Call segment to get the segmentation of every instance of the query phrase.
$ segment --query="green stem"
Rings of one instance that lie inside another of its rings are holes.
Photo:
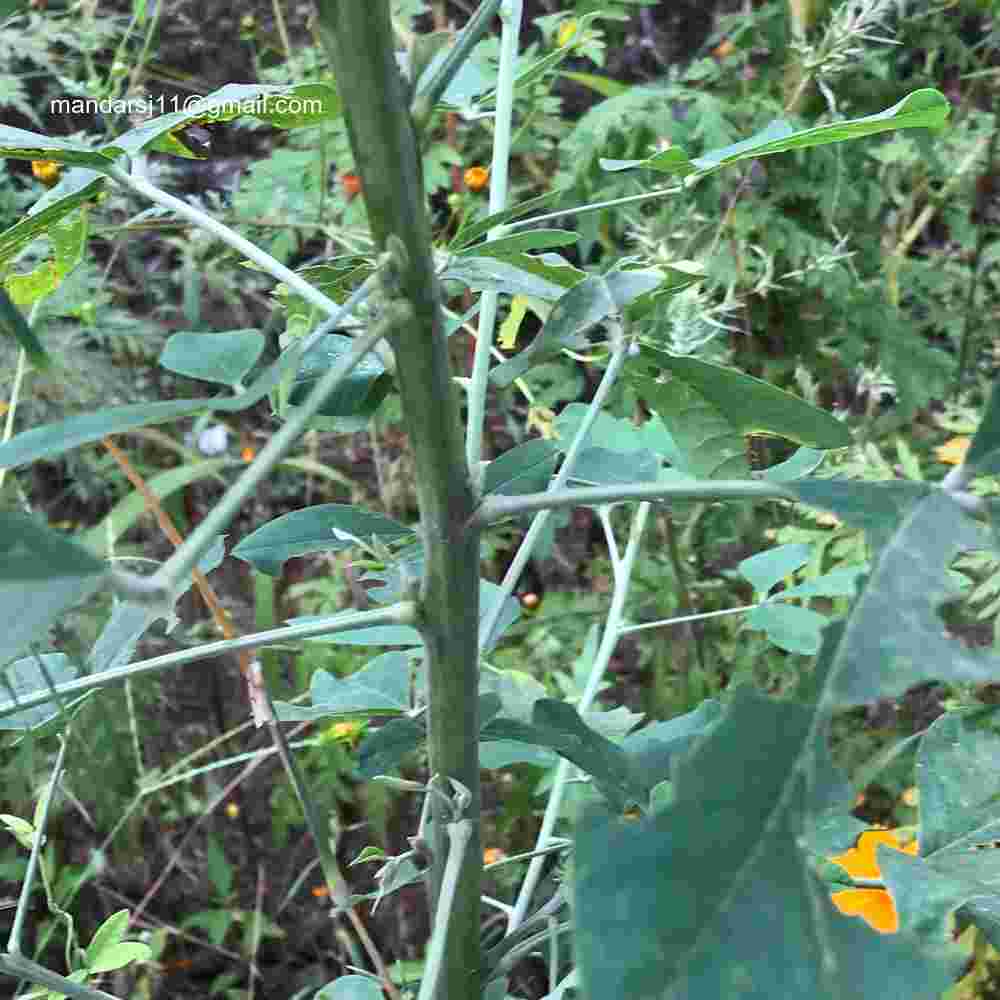
[[[412,602],[401,602],[392,606],[349,616],[336,616],[298,625],[290,625],[265,632],[254,633],[236,639],[204,644],[194,648],[181,650],[56,685],[20,699],[16,702],[0,701],[0,719],[67,695],[76,695],[126,679],[175,667],[247,648],[266,647],[331,634],[350,629],[389,624],[415,624],[416,608]]]
[[[329,315],[337,314],[341,309],[335,301],[322,293],[313,285],[252,243],[202,210],[160,189],[139,177],[134,177],[116,165],[111,165],[103,171],[121,185],[152,201],[165,207],[237,250],[264,270],[287,285],[307,301]]]
[[[506,208],[517,48],[523,9],[521,0],[507,0],[503,9],[494,139],[490,178],[490,188],[488,214],[493,216]],[[477,489],[481,480],[481,466],[490,356],[494,338],[498,293],[488,289],[481,296],[473,366],[468,392],[468,412],[466,432],[466,459],[470,476]],[[489,230],[488,239],[497,238],[504,230],[501,225]]]
[[[620,630],[633,569],[651,504],[642,502],[634,514],[625,553],[621,558],[613,556],[614,591],[602,638],[577,708],[582,715],[593,705],[608,663],[620,637]],[[564,758],[560,758],[535,848],[536,852],[548,846],[561,810],[563,796],[573,766]],[[508,936],[518,928],[526,916],[545,861],[543,857],[536,857],[530,862],[508,925]],[[609,548],[614,555],[615,550],[612,543]]]
[[[579,454],[615,382],[627,356],[628,343],[619,330],[611,358],[595,394],[571,444],[559,471],[546,492],[528,496],[555,497],[563,489]],[[543,502],[537,509],[541,511],[533,520],[500,585],[501,590],[480,631],[484,648],[489,648],[495,628],[506,600],[511,594],[533,551],[535,545],[552,512]],[[503,516],[492,519],[483,513],[492,498],[486,498],[473,516],[473,522],[483,527],[495,520],[502,520]]]
[[[416,488],[425,561],[418,626],[424,640],[429,693],[428,746],[431,772],[461,783],[470,793],[469,814],[478,820],[480,805],[478,677],[479,531],[470,521],[475,503],[464,458],[460,413],[453,382],[436,281],[418,138],[407,104],[406,87],[396,63],[388,0],[318,0],[318,33],[327,52],[344,104],[348,131],[375,244],[381,250],[391,243],[399,268],[392,294],[410,303],[415,317],[407,330],[390,335],[405,424],[417,471]],[[438,1000],[458,1000],[479,995],[481,858],[478,823],[474,823],[455,889],[442,959]],[[427,832],[433,858],[427,878],[432,910],[437,911],[448,855],[445,826],[452,818],[435,799]]]
[[[514,496],[490,496],[481,503],[473,518],[473,522],[481,527],[524,514],[567,507],[593,506],[630,500],[639,500],[669,502],[696,500],[781,500],[797,502],[798,498],[792,491],[774,483],[750,480],[716,480],[681,484],[642,483],[566,489]]]

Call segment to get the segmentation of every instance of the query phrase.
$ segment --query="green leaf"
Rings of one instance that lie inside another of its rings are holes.
[[[92,964],[88,966],[88,973],[93,974],[109,972],[126,967],[133,962],[142,962],[152,960],[152,949],[146,944],[136,941],[125,941],[101,951]]]
[[[742,560],[736,569],[753,585],[756,594],[762,597],[766,596],[775,585],[794,573],[808,562],[812,555],[813,546],[799,543],[776,546]]]
[[[587,73],[562,71],[561,75],[608,98],[619,96],[629,90],[628,85],[609,78]]]
[[[204,411],[238,412],[253,405],[262,398],[279,382],[284,371],[296,363],[300,351],[294,347],[288,350],[263,373],[245,392],[236,396],[211,399],[185,399],[137,404],[112,408],[68,418],[60,422],[22,432],[0,446],[0,468],[10,468],[36,460],[61,454],[80,445],[99,440],[107,435],[124,433],[138,427],[161,423]]]
[[[885,111],[858,119],[830,123],[798,131],[784,120],[776,120],[749,138],[690,159],[683,149],[673,147],[642,160],[600,160],[602,168],[611,171],[647,168],[670,174],[710,173],[741,160],[752,159],[783,152],[850,140],[891,130],[916,127],[937,128],[944,124],[950,112],[950,103],[944,95],[933,89],[927,88],[916,91]]]
[[[453,253],[471,245],[474,241],[494,228],[503,224],[523,217],[540,208],[548,207],[564,193],[567,189],[554,189],[514,206],[493,214],[460,229],[450,244],[448,249]]]
[[[812,610],[778,601],[771,601],[746,613],[745,624],[747,628],[764,631],[772,644],[786,651],[806,655],[815,654],[821,647],[821,631],[829,622],[828,618]]]
[[[274,703],[277,716],[282,721],[315,720],[340,716],[375,715],[401,715],[410,710],[411,686],[411,668],[408,653],[390,652],[377,657],[348,677],[337,678],[321,668],[313,674],[310,687],[310,706],[281,702]]]
[[[16,654],[31,640],[43,637],[48,626],[67,608],[85,599],[99,586],[107,569],[106,564],[69,538],[52,530],[43,522],[29,515],[8,512],[0,514],[0,601],[6,625],[0,644],[0,663]]]
[[[360,745],[358,752],[359,771],[362,777],[371,778],[396,768],[406,755],[420,746],[426,737],[425,727],[408,716],[392,720],[378,730],[367,735]]]
[[[542,250],[571,245],[579,241],[580,237],[576,232],[552,229],[536,229],[509,236],[504,236],[457,251],[457,256],[505,256],[524,253],[531,250]]]
[[[671,456],[675,469],[684,475],[696,478],[733,479],[748,478],[750,473],[744,438],[724,415],[696,389],[677,379],[665,386],[651,379],[633,375],[630,379],[638,394],[654,408],[678,453]]]
[[[94,168],[100,170],[113,164],[115,156],[95,149],[80,141],[63,139],[0,124],[0,157],[29,160],[48,160],[64,164]]]
[[[17,342],[27,355],[30,361],[38,368],[45,369],[50,366],[51,360],[37,336],[25,320],[19,309],[11,300],[4,288],[0,286],[0,331]]]
[[[584,998],[627,997],[631,1000],[782,997],[786,1000],[840,1000],[847,996],[885,995],[934,1000],[950,985],[956,967],[945,948],[926,948],[909,937],[876,935],[860,921],[838,914],[800,846],[804,809],[816,809],[823,798],[814,791],[826,773],[806,774],[827,759],[817,745],[811,710],[795,703],[773,701],[745,688],[737,690],[726,713],[674,768],[674,801],[660,813],[634,823],[596,812],[577,824],[575,859],[575,950]]]
[[[327,984],[318,991],[314,1000],[382,1000],[383,996],[382,990],[378,980],[358,975],[340,976],[335,980]]]
[[[528,441],[509,450],[490,463],[486,468],[483,480],[483,494],[517,495],[544,490],[553,474],[560,450],[559,442],[537,438]]]
[[[16,710],[17,703],[42,691],[47,691],[51,685],[56,685],[77,679],[77,668],[64,653],[42,653],[19,659],[0,668],[0,730],[23,730],[37,728],[60,713],[56,701],[46,702],[27,709]],[[5,642],[0,650],[0,659],[10,655],[11,650],[23,646],[25,639],[15,639],[9,644]],[[65,698],[62,703],[67,708],[75,703],[76,699]]]
[[[777,435],[815,449],[830,449],[848,446],[853,441],[847,427],[830,414],[807,403],[803,400],[768,383],[737,371],[688,357],[674,356],[644,345],[641,362],[642,368],[655,367],[658,373],[667,371],[695,390],[717,409],[740,434]],[[642,387],[656,399],[667,398],[671,390],[670,382],[656,389],[649,379],[642,379]]]
[[[899,695],[912,686],[929,680],[986,682],[1000,675],[1000,658],[992,651],[968,647],[947,629],[939,613],[940,605],[960,599],[962,591],[947,573],[958,552],[988,547],[987,531],[968,516],[950,496],[938,488],[908,508],[892,535],[872,511],[864,516],[876,521],[876,531],[882,535],[870,577],[854,606],[830,663],[830,702],[844,707]],[[865,486],[897,484],[826,483],[844,488],[857,487],[853,510],[861,508],[866,494],[878,496]],[[806,500],[810,492],[805,483],[790,486]]]
[[[481,730],[481,741],[515,741],[545,747],[568,759],[590,775],[612,809],[621,813],[629,802],[642,800],[645,796],[641,784],[637,782],[625,752],[588,726],[573,706],[551,699],[540,699],[534,703],[531,723],[509,718],[494,718]]]
[[[528,255],[514,255],[507,258],[484,256],[469,256],[453,257],[439,277],[441,281],[452,280],[457,281],[473,291],[494,291],[510,295],[523,295],[547,301],[556,300],[566,292],[567,283],[572,284],[579,280],[577,271],[557,256],[552,264]],[[526,266],[531,264],[534,269],[540,269],[542,273],[536,274]]]
[[[21,308],[27,308],[54,291],[82,259],[88,237],[87,213],[84,206],[77,211],[57,220],[45,232],[54,247],[54,259],[42,261],[32,272],[11,274],[5,279],[5,284],[14,303]]]
[[[92,969],[94,961],[103,950],[116,946],[123,941],[128,929],[129,919],[129,909],[122,909],[108,917],[98,928],[86,950],[87,967]]]
[[[34,204],[26,217],[0,234],[0,268],[15,257],[26,246],[38,237],[46,233],[63,218],[98,195],[102,190],[106,182],[103,176],[92,170],[81,168],[68,170],[59,183]]]
[[[780,483],[793,481],[805,477],[817,469],[823,462],[825,455],[823,451],[808,448],[800,447],[786,460],[768,468],[760,473],[760,477],[767,481]]]
[[[330,417],[369,417],[382,402],[392,386],[392,381],[378,355],[371,351],[361,360],[341,383],[325,400],[317,414]],[[336,364],[354,349],[356,343],[352,338],[337,334],[327,334],[308,349],[292,382],[288,402],[293,406],[303,403],[317,383]]]
[[[627,307],[642,296],[647,295],[665,284],[665,275],[658,270],[620,270],[604,275],[590,275],[560,296],[541,330],[529,347],[514,357],[494,368],[490,373],[491,382],[501,387],[507,386],[531,367],[557,356],[563,347],[578,347],[584,344],[583,336],[589,329],[611,316],[624,313]]]
[[[318,551],[342,551],[358,543],[354,539],[369,540],[373,535],[386,543],[407,539],[415,534],[412,529],[386,516],[343,504],[325,504],[300,509],[271,520],[246,537],[233,549],[231,554],[249,563],[256,569],[269,575],[277,575],[286,559]]]
[[[995,383],[993,387],[982,419],[965,456],[964,463],[974,475],[994,475],[1000,471],[1000,383]]]
[[[242,386],[242,380],[255,365],[265,346],[265,337],[258,330],[236,330],[224,332],[208,333],[178,332],[169,337],[159,358],[160,366],[182,375],[234,387]]]
[[[124,153],[133,156],[143,151],[152,150],[190,158],[200,158],[174,134],[191,125],[227,122],[240,117],[249,117],[286,129],[320,124],[338,118],[342,113],[342,106],[335,88],[323,83],[283,85],[245,84],[228,84],[180,110],[157,116],[124,133],[102,147],[102,153],[109,155]]]

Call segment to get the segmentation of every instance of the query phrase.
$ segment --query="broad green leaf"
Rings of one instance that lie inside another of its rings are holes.
[[[625,736],[620,746],[631,758],[633,770],[642,775],[644,781],[651,789],[661,782],[671,778],[676,761],[691,750],[697,740],[707,733],[722,715],[722,706],[720,702],[711,699],[703,701],[695,710],[669,720],[654,723]]]
[[[1000,658],[990,650],[970,648],[948,630],[938,612],[942,604],[959,599],[963,593],[947,572],[958,552],[988,547],[987,531],[967,515],[943,490],[935,489],[923,499],[911,505],[899,521],[898,529],[879,545],[871,574],[843,629],[843,635],[831,662],[830,703],[846,707],[902,694],[906,689],[929,680],[985,682],[1000,676]],[[890,484],[838,483],[825,486],[857,487],[856,506],[860,506],[869,486]],[[876,530],[888,535],[884,525],[876,522]],[[801,495],[800,483],[791,485]]]
[[[393,719],[376,731],[365,736],[358,750],[358,759],[359,771],[362,777],[371,778],[389,771],[397,767],[405,755],[418,748],[426,738],[425,726],[408,717]]]
[[[240,117],[251,117],[281,128],[293,128],[318,124],[336,119],[342,112],[341,102],[334,88],[324,83],[286,85],[228,84],[180,110],[157,116],[124,133],[102,147],[102,152],[109,156],[124,152],[131,156],[146,150],[153,150],[191,158],[196,155],[173,134],[191,125],[227,122]]]
[[[169,337],[159,358],[159,364],[168,370],[190,377],[234,387],[241,386],[243,379],[257,362],[265,346],[265,338],[259,331],[246,329],[212,333],[178,332]]]
[[[584,333],[610,316],[622,314],[635,301],[661,287],[666,280],[662,271],[652,270],[622,270],[603,275],[590,275],[560,296],[536,338],[524,351],[494,368],[490,373],[491,382],[501,387],[507,386],[531,367],[557,356],[564,347],[579,347],[585,345]]]
[[[537,438],[525,442],[509,450],[487,465],[483,479],[483,494],[516,495],[544,490],[552,475],[561,449],[558,442]]]
[[[233,549],[231,554],[249,563],[256,569],[269,575],[277,575],[286,559],[318,551],[340,551],[356,544],[352,539],[336,536],[338,532],[368,541],[373,534],[386,544],[414,536],[412,529],[384,515],[343,504],[325,504],[300,509],[271,520],[245,538]]]
[[[103,950],[114,946],[122,942],[128,929],[129,919],[129,909],[122,909],[108,917],[98,928],[86,950],[87,967],[92,969],[94,961]]]
[[[764,631],[772,644],[786,651],[806,655],[816,654],[821,646],[821,631],[829,622],[828,618],[810,609],[788,604],[775,600],[754,608],[746,614],[745,622],[746,628]]]
[[[691,158],[680,148],[672,147],[649,158],[640,160],[600,160],[603,169],[613,171],[647,168],[671,174],[709,173],[741,160],[849,140],[896,129],[920,127],[937,128],[944,124],[950,112],[950,103],[944,95],[933,89],[927,88],[916,91],[885,111],[858,119],[830,123],[798,131],[784,120],[776,120],[748,139]]]
[[[521,617],[521,605],[515,598],[508,596],[504,601],[502,610],[490,635],[486,636],[483,630],[484,621],[502,595],[502,588],[488,580],[480,579],[479,615],[479,647],[482,655],[488,655],[508,629]]]
[[[626,454],[598,447],[586,449],[579,453],[570,476],[570,484],[605,485],[618,485],[642,482],[655,482],[658,478],[661,464],[658,456],[645,449]]]
[[[50,367],[51,361],[42,344],[17,307],[11,300],[4,288],[0,285],[0,330],[7,336],[16,341],[36,367],[44,369]]]
[[[630,380],[636,390],[655,410],[679,455],[673,456],[675,468],[684,475],[702,479],[733,479],[748,478],[750,473],[744,438],[718,409],[694,388],[677,378],[666,385],[635,375]]]
[[[983,417],[964,458],[964,464],[976,475],[993,475],[1000,471],[1000,383],[994,383]]]
[[[19,659],[0,668],[0,730],[24,730],[37,727],[59,714],[58,706],[51,701],[25,709],[17,709],[17,703],[44,690],[48,691],[50,686],[75,680],[77,676],[77,668],[64,653],[41,653]],[[4,642],[0,654],[0,658],[6,658],[16,642],[19,649],[24,642],[15,639],[14,643]],[[62,705],[67,708],[74,703],[74,699],[66,698]]]
[[[369,417],[382,402],[392,386],[392,380],[376,352],[369,352],[354,368],[351,372],[326,399],[317,413],[322,416],[335,417]],[[288,401],[291,406],[301,405],[320,379],[337,363],[353,350],[355,343],[352,338],[337,334],[327,334],[308,349],[292,382]]]
[[[542,250],[571,245],[579,241],[580,237],[576,232],[552,229],[536,229],[517,234],[497,238],[457,251],[458,256],[478,255],[483,256],[506,256],[514,254],[522,254],[532,250]]]
[[[822,576],[807,580],[802,583],[783,590],[778,596],[783,599],[796,598],[856,596],[860,578],[870,571],[869,564],[837,567]]]
[[[737,371],[689,357],[674,356],[650,347],[643,347],[641,365],[645,369],[652,367],[659,373],[668,371],[695,390],[717,409],[740,434],[777,435],[815,449],[830,449],[848,446],[853,441],[847,427],[830,414],[807,403],[803,400],[768,383]],[[657,398],[669,391],[670,382],[658,391],[644,378],[641,385]]]
[[[47,232],[64,217],[100,194],[106,182],[98,172],[84,168],[75,168],[68,171],[57,185],[32,206],[27,216],[14,225],[0,233],[0,270],[33,240]]]
[[[14,303],[21,308],[27,308],[54,291],[82,259],[88,235],[88,221],[86,207],[82,205],[79,210],[56,221],[45,231],[53,246],[53,259],[41,262],[32,272],[9,274],[4,283]]]
[[[736,691],[725,714],[674,768],[672,804],[656,815],[632,823],[597,811],[577,824],[575,862],[575,952],[585,999],[628,996],[629,1000],[705,1000],[709,998],[782,998],[786,1000],[840,1000],[847,996],[885,995],[934,1000],[949,986],[957,966],[952,953],[902,935],[889,937],[873,934],[863,922],[838,914],[800,846],[805,810],[827,803],[814,789],[828,776],[820,770],[807,778],[810,768],[825,764],[810,709],[793,702],[777,702],[744,688]]]
[[[452,258],[440,276],[440,280],[454,280],[474,291],[494,291],[510,295],[524,295],[548,301],[557,300],[566,290],[565,280],[556,282],[555,277],[573,276],[576,270],[563,262],[561,267],[549,269],[556,272],[537,275],[509,260],[485,256],[463,256]],[[537,264],[538,260],[527,255],[520,255]]]
[[[66,536],[53,530],[40,520],[20,513],[0,513],[0,602],[5,626],[0,643],[0,663],[18,653],[31,639],[43,639],[48,626],[67,608],[85,599],[99,586],[107,569],[106,564]]]
[[[185,399],[137,404],[112,408],[68,418],[60,422],[22,432],[0,446],[0,468],[11,468],[39,459],[61,454],[80,445],[99,440],[107,435],[124,433],[138,427],[161,423],[205,411],[238,412],[251,406],[266,395],[280,380],[283,372],[298,360],[299,348],[292,347],[266,369],[252,385],[240,395],[207,399]]]
[[[407,646],[422,646],[423,640],[418,631],[410,625],[380,625],[335,632],[329,635],[312,637],[306,641],[332,644],[390,646],[396,645]],[[339,616],[301,616],[288,619],[289,624],[306,624],[325,620],[332,623],[339,617],[350,617],[357,613],[350,609]]]
[[[647,793],[633,770],[628,755],[619,747],[589,727],[571,705],[551,699],[540,699],[534,703],[530,722],[507,718],[494,718],[481,730],[480,739],[485,742],[494,740],[513,741],[546,747],[566,758],[590,775],[612,809],[621,813],[630,801],[643,801]]]
[[[353,674],[343,678],[337,678],[321,668],[314,673],[310,686],[311,705],[307,706],[277,701],[274,708],[280,721],[315,720],[339,716],[376,715],[403,715],[410,709],[412,667],[407,653],[389,652],[374,658]]]
[[[106,168],[114,162],[115,155],[98,150],[79,140],[70,140],[54,137],[0,124],[0,157],[29,160],[48,160],[64,164],[88,167],[99,170]]]
[[[752,584],[756,593],[761,596],[766,596],[774,586],[804,566],[810,559],[813,549],[811,545],[799,543],[776,546],[742,560],[737,567],[738,571]]]
[[[88,973],[95,974],[108,972],[123,968],[133,962],[140,962],[149,961],[152,957],[152,950],[149,945],[136,941],[124,941],[118,944],[102,950],[96,957],[92,964],[88,965]]]
[[[382,1000],[383,996],[382,989],[377,980],[358,975],[342,976],[323,987],[316,995],[314,1000]]]
[[[134,490],[117,503],[100,522],[81,536],[82,543],[95,554],[102,555],[131,527],[147,509],[145,496]],[[146,484],[152,494],[162,500],[191,483],[207,477],[218,477],[218,473],[225,467],[244,464],[227,459],[213,459],[194,463],[185,464],[161,473],[148,480]]]

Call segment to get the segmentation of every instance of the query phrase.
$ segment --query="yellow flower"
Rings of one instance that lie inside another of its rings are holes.
[[[467,169],[464,173],[463,178],[465,185],[470,191],[477,192],[483,189],[489,181],[489,173],[486,168],[479,166],[475,166]]]
[[[568,44],[574,37],[577,33],[577,21],[574,19],[570,19],[560,24],[557,34],[556,40],[558,46],[562,47]]]
[[[62,167],[58,162],[46,160],[34,160],[31,164],[32,174],[44,184],[51,187],[59,180]]]
[[[967,436],[953,437],[943,445],[935,449],[935,455],[941,463],[952,465],[962,464],[972,440]]]
[[[340,742],[353,744],[361,734],[363,730],[363,723],[355,721],[341,721],[328,726],[322,731],[321,742],[325,743]]]
[[[899,929],[899,918],[890,892],[880,888],[851,888],[832,893],[831,898],[835,906],[844,914],[862,917],[868,924],[881,933],[896,933]],[[861,834],[857,845],[841,855],[834,856],[829,859],[844,868],[852,878],[881,879],[881,873],[875,856],[879,843],[912,855],[917,854],[918,844],[916,839],[903,846],[896,830],[871,830]]]
[[[231,819],[235,819],[239,816],[240,812],[238,804],[234,802],[228,802],[225,808],[226,815]]]

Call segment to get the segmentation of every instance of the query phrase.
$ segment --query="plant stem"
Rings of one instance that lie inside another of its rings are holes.
[[[0,701],[0,719],[56,699],[64,695],[77,695],[115,682],[247,648],[263,647],[332,634],[340,631],[386,624],[413,624],[416,619],[416,606],[411,602],[401,602],[392,606],[348,616],[335,616],[297,625],[291,625],[264,632],[253,633],[233,640],[224,640],[166,654],[52,686],[16,701]]]
[[[388,0],[318,0],[318,31],[331,63],[344,104],[348,131],[375,244],[381,250],[390,245],[398,266],[392,294],[408,302],[415,314],[407,329],[391,334],[404,419],[417,470],[416,488],[425,561],[418,626],[424,639],[429,692],[428,743],[431,773],[459,782],[470,792],[468,815],[475,817],[451,905],[451,915],[443,948],[438,1000],[459,1000],[480,995],[480,903],[482,864],[478,818],[480,809],[478,670],[479,575],[479,528],[470,522],[475,502],[465,462],[460,419],[436,282],[419,144],[395,56]],[[452,818],[435,797],[427,834],[432,854],[428,883],[432,911],[438,911],[448,852],[445,825]]]
[[[521,0],[507,0],[503,8],[494,139],[491,168],[488,215],[498,214],[506,207],[513,109],[513,97],[517,47],[523,9]],[[466,459],[470,476],[477,489],[481,480],[481,466],[490,355],[493,343],[498,297],[497,291],[487,290],[481,296],[473,367],[467,398],[468,412],[466,432]],[[504,227],[496,226],[489,231],[488,238],[495,239],[504,231]]]
[[[660,501],[664,502],[698,500],[781,500],[797,502],[798,498],[792,491],[775,483],[753,480],[711,480],[680,484],[642,483],[552,490],[543,492],[513,496],[494,495],[483,500],[473,516],[474,523],[483,526],[536,511],[543,511],[567,507],[590,506],[632,500]]]
[[[616,380],[627,355],[628,344],[620,330],[616,335],[615,348],[597,390],[570,446],[558,473],[545,493],[528,495],[539,497],[553,497],[567,491],[562,490],[579,453]],[[543,503],[534,509],[541,510],[532,522],[500,585],[501,591],[480,630],[483,648],[490,648],[493,631],[499,619],[503,606],[513,590],[531,555],[538,538],[551,515],[551,505]],[[486,498],[473,516],[473,522],[485,526],[495,520],[503,520],[503,515],[493,519],[484,514],[484,508],[492,498]]]
[[[133,176],[114,164],[102,169],[109,176],[123,186],[169,209],[238,251],[273,276],[283,282],[307,301],[329,315],[337,314],[341,309],[335,301],[322,293],[313,285],[252,243],[202,210],[158,188],[142,178]]]
[[[643,502],[637,509],[633,517],[628,541],[624,555],[613,559],[614,590],[601,641],[577,709],[582,715],[592,706],[608,663],[618,641],[633,568],[651,505]],[[535,849],[542,850],[548,845],[560,812],[563,796],[572,766],[567,760],[561,759],[553,782]],[[508,925],[508,935],[515,931],[524,920],[544,865],[544,858],[536,857],[530,863]]]

